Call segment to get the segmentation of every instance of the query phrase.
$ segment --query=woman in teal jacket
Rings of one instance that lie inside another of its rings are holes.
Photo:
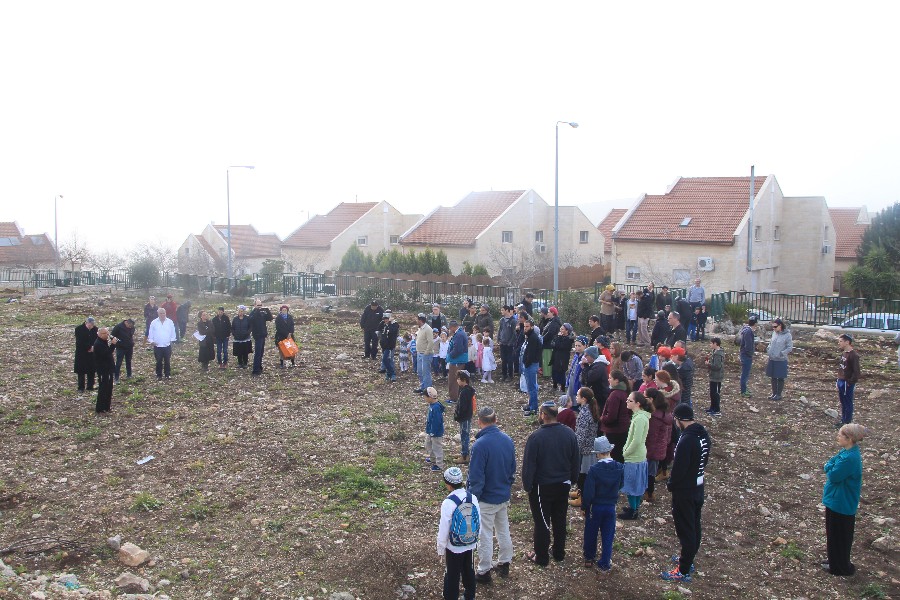
[[[846,424],[840,428],[836,439],[842,449],[823,466],[826,477],[822,502],[826,506],[825,519],[828,561],[822,563],[822,567],[834,576],[853,576],[857,568],[850,562],[850,554],[854,535],[855,519],[860,497],[862,480],[862,463],[858,443],[863,439],[865,430],[860,424]]]

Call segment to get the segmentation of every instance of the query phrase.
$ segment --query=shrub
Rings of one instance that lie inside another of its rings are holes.
[[[598,305],[594,302],[592,294],[583,292],[573,291],[560,292],[559,301],[556,305],[562,322],[567,322],[574,326],[575,332],[579,334],[588,332],[588,320],[592,314],[598,313],[599,309]]]
[[[145,492],[140,492],[135,497],[131,507],[131,511],[150,511],[158,509],[162,506],[162,502],[154,497],[150,494]]]
[[[160,278],[160,273],[158,268],[154,261],[148,258],[133,262],[130,267],[131,277],[131,281],[135,286],[147,289],[158,285]]]
[[[386,289],[377,284],[359,288],[354,296],[353,302],[353,306],[361,309],[370,304],[373,298],[377,299],[384,309],[399,310],[419,310],[421,305],[401,291],[393,289]]]
[[[726,303],[723,308],[724,316],[734,324],[742,324],[747,318],[750,305],[747,303]]]

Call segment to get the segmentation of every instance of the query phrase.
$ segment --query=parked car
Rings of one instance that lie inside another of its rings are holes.
[[[842,330],[867,332],[878,331],[886,332],[900,330],[900,314],[894,313],[862,313],[845,320],[838,325]]]
[[[758,322],[768,322],[773,320],[778,317],[772,314],[765,310],[752,307],[748,309],[748,317],[756,317]]]

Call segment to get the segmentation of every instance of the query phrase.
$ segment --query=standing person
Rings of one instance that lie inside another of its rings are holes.
[[[615,320],[616,308],[614,292],[616,287],[609,283],[599,297],[601,325],[606,334],[611,335],[615,330]]]
[[[147,343],[152,346],[154,353],[156,365],[155,369],[157,380],[162,380],[164,375],[167,381],[170,376],[171,344],[175,342],[177,338],[176,328],[173,320],[168,318],[165,308],[158,308],[158,316],[151,324],[147,337]]]
[[[701,278],[696,278],[693,285],[690,286],[687,293],[687,300],[691,308],[691,313],[693,313],[696,309],[705,304],[705,289],[701,284]]]
[[[217,314],[212,318],[216,349],[216,361],[220,368],[227,368],[228,358],[228,341],[232,334],[231,327],[231,322],[229,318],[225,313],[224,307],[220,306],[217,310]]]
[[[482,304],[476,317],[476,323],[475,323],[483,334],[491,334],[494,330],[494,323],[489,311],[489,304]]]
[[[667,316],[673,303],[673,300],[668,287],[664,285],[661,290],[661,292],[657,294],[655,304],[657,311],[663,311],[665,314],[664,318]]]
[[[631,418],[631,413],[626,402],[631,391],[631,384],[627,377],[620,371],[615,371],[609,375],[609,395],[604,405],[601,417],[601,432],[617,447],[612,450],[612,459],[624,463],[623,449],[627,439]]]
[[[448,366],[448,393],[450,402],[457,402],[459,395],[459,385],[457,379],[457,375],[459,371],[464,369],[465,365],[468,361],[468,346],[469,340],[464,329],[460,327],[456,320],[451,320],[449,324],[450,339],[447,351],[446,363]]]
[[[741,396],[746,397],[751,397],[752,395],[748,388],[749,381],[755,349],[755,328],[757,324],[757,317],[751,316],[743,327],[739,333],[740,344],[739,357],[741,364],[740,389]]]
[[[853,347],[853,338],[848,334],[843,334],[839,337],[838,342],[841,353],[838,368],[836,384],[841,405],[841,420],[838,426],[852,423],[854,406],[854,390],[860,374],[860,357]]]
[[[598,532],[601,538],[601,557],[596,563],[601,572],[609,572],[611,568],[611,558],[616,525],[616,505],[620,491],[624,484],[624,468],[622,464],[615,461],[610,456],[613,446],[606,437],[599,437],[594,440],[593,449],[598,460],[590,469],[586,477],[583,495],[582,508],[585,518],[583,547],[585,566],[590,567],[596,557]]]
[[[112,337],[117,340],[115,347],[115,357],[114,381],[118,383],[120,378],[121,366],[124,358],[126,369],[126,378],[130,379],[132,375],[132,362],[134,343],[133,337],[135,330],[135,322],[131,319],[125,319],[114,327],[111,333]]]
[[[113,353],[117,341],[115,337],[110,338],[108,329],[104,327],[97,330],[97,337],[93,346],[93,351],[98,379],[98,390],[95,409],[95,413],[109,413],[111,409],[111,402],[113,387],[113,376],[114,372]]]
[[[290,314],[288,305],[281,305],[278,316],[275,320],[275,334],[274,341],[277,347],[278,343],[285,339],[294,340],[295,326],[293,318]],[[284,368],[284,359],[279,350],[280,364],[280,368]],[[295,357],[290,358],[292,366],[295,366]]]
[[[720,405],[722,384],[724,380],[724,371],[725,355],[724,351],[721,347],[721,339],[718,337],[713,337],[710,341],[711,355],[704,361],[709,373],[710,399],[710,407],[705,412],[711,416],[721,416]]]
[[[433,330],[436,329],[440,332],[442,328],[446,328],[448,323],[446,316],[441,313],[441,303],[433,303],[431,315],[428,316],[429,329]]]
[[[392,319],[392,312],[389,310],[385,310],[382,316],[382,325],[379,336],[379,340],[382,351],[381,369],[379,369],[379,373],[384,373],[386,382],[396,382],[396,375],[394,361],[394,352],[396,348],[397,340],[399,332],[399,323]]]
[[[469,532],[477,534],[477,524],[480,520],[479,499],[463,488],[463,473],[458,467],[451,467],[443,472],[443,482],[450,495],[441,503],[441,513],[437,537],[437,553],[445,560],[445,570],[443,586],[443,600],[457,600],[459,596],[459,585],[461,579],[465,589],[464,600],[474,600],[476,589],[473,552],[478,539],[462,539],[453,532],[454,515],[463,513],[461,509],[465,506],[471,515],[466,524],[473,529]]]
[[[642,291],[638,300],[638,345],[642,347],[651,343],[650,337],[649,322],[654,316],[654,308],[655,296],[653,283],[650,281]]]
[[[632,344],[636,344],[638,332],[638,300],[635,292],[631,292],[625,303],[625,308],[624,312],[625,318],[626,343]]]
[[[542,346],[540,338],[535,330],[533,321],[525,320],[523,327],[525,337],[521,352],[522,372],[524,377],[528,395],[528,404],[522,409],[526,416],[534,415],[538,408],[538,388],[537,375],[541,360]]]
[[[661,465],[665,464],[669,444],[672,438],[674,419],[669,407],[668,401],[662,392],[654,387],[646,390],[646,397],[651,401],[653,410],[650,416],[648,432],[646,443],[648,468],[647,473],[647,490],[643,498],[649,502],[654,502],[656,477],[660,471]]]
[[[478,563],[475,576],[478,583],[490,583],[492,569],[502,578],[507,578],[513,553],[513,545],[509,529],[508,510],[511,493],[511,487],[515,480],[516,464],[514,444],[510,437],[498,428],[496,412],[490,407],[484,407],[478,411],[478,432],[471,450],[471,460],[468,473],[468,490],[480,501],[481,528],[477,547]],[[496,534],[498,545],[498,561],[493,563],[493,539]]]
[[[416,316],[419,326],[416,335],[415,343],[416,341],[417,362],[416,369],[419,381],[419,385],[414,391],[418,394],[422,394],[426,393],[427,389],[432,386],[432,365],[433,355],[436,353],[434,347],[435,340],[433,330],[428,324],[429,318],[424,313],[420,313]]]
[[[191,302],[188,300],[177,307],[177,324],[179,341],[183,340],[186,334],[187,323],[188,323],[191,306]]]
[[[606,361],[605,357],[600,354],[596,346],[590,346],[585,349],[581,362],[580,385],[590,387],[594,393],[601,416],[610,392],[608,374],[609,363]]]
[[[582,504],[581,498],[587,473],[596,461],[594,447],[594,442],[597,433],[601,415],[592,390],[588,387],[583,387],[578,390],[576,398],[579,409],[575,418],[575,432],[580,454],[580,470],[577,481],[577,488],[571,492],[569,504],[579,508]]]
[[[539,418],[542,425],[528,437],[524,449],[522,475],[523,488],[529,495],[529,502],[534,522],[534,550],[525,554],[528,560],[540,566],[548,566],[550,557],[551,527],[553,532],[552,557],[559,563],[565,558],[568,499],[571,483],[577,480],[581,459],[577,438],[572,430],[557,422],[558,410],[554,401],[541,404]]]
[[[706,327],[709,315],[707,311],[707,307],[705,304],[700,307],[700,312],[696,316],[696,321],[697,329],[696,331],[698,338],[704,341],[706,340]]]
[[[687,333],[685,329],[681,324],[682,318],[680,313],[676,311],[671,311],[668,316],[668,324],[670,330],[665,339],[665,345],[674,348],[677,341],[687,342]]]
[[[469,299],[468,304],[468,313],[461,318],[460,323],[464,330],[468,334],[472,334],[476,324],[477,310],[475,305]]]
[[[603,328],[601,324],[601,318],[596,315],[591,315],[588,320],[588,324],[591,329],[591,332],[588,345],[592,346],[597,338],[603,336],[607,333]]]
[[[705,496],[704,475],[711,449],[711,440],[705,428],[694,420],[694,413],[690,406],[682,403],[675,408],[674,417],[676,425],[681,432],[677,445],[667,484],[672,497],[672,513],[676,531],[681,547],[680,555],[672,559],[678,563],[671,571],[661,573],[661,578],[668,581],[691,583],[691,574],[694,570],[694,559],[699,549],[701,541],[701,514]]]
[[[773,333],[767,350],[768,358],[766,369],[766,375],[771,378],[772,392],[770,400],[781,401],[785,380],[788,375],[788,355],[792,350],[792,335],[787,329],[784,321],[780,318],[776,318],[772,323]]]
[[[378,359],[378,339],[377,334],[382,324],[383,315],[384,311],[375,298],[370,303],[363,311],[361,315],[359,324],[364,333],[364,345],[365,357],[374,360]]]
[[[464,298],[462,305],[458,312],[458,319],[461,323],[470,312],[470,307],[474,306],[472,298]],[[466,332],[471,333],[471,330]]]
[[[148,298],[148,302],[144,307],[145,331],[145,337],[149,332],[150,324],[158,315],[158,308],[156,297],[152,295]]]
[[[655,322],[651,334],[651,345],[654,350],[659,346],[665,344],[666,338],[670,331],[666,318],[666,312],[661,310],[657,313]]]
[[[574,350],[566,375],[565,382],[565,395],[559,397],[559,403],[561,407],[571,406],[575,404],[577,393],[581,386],[582,359],[587,346],[588,338],[582,335],[576,337],[573,344]]]
[[[198,361],[201,365],[202,371],[208,371],[209,364],[215,357],[215,338],[214,327],[207,311],[201,310],[198,315],[198,321],[196,327],[197,334],[203,338],[198,340],[199,344],[198,349]]]
[[[649,400],[642,394],[638,392],[631,392],[625,404],[632,413],[626,440],[623,450],[625,481],[623,490],[628,500],[628,506],[618,517],[624,520],[634,520],[639,518],[639,508],[648,483],[647,447],[646,443],[649,431],[650,416],[653,408]]]
[[[515,372],[514,365],[515,362],[514,353],[516,337],[516,323],[513,306],[508,305],[504,305],[502,309],[502,316],[499,323],[497,339],[500,346],[501,370],[501,382],[512,380]]]
[[[248,365],[248,357],[252,349],[252,340],[251,323],[249,318],[246,314],[246,305],[240,305],[237,307],[238,313],[231,322],[231,333],[233,337],[232,351],[238,361],[238,368],[246,369]]]
[[[178,304],[173,300],[173,295],[169,293],[166,300],[161,307],[166,310],[168,320],[172,321],[176,331],[176,341],[180,341],[181,337],[180,336],[178,324],[176,324]]]
[[[455,405],[454,412],[454,419],[459,425],[460,430],[461,454],[453,460],[457,464],[469,464],[471,422],[476,406],[476,395],[475,390],[471,385],[471,377],[469,372],[465,370],[459,370],[456,375],[459,388],[458,400]]]
[[[521,302],[522,308],[528,315],[529,317],[533,317],[533,303],[534,297],[533,293],[529,292],[524,295],[524,296]]]
[[[837,442],[842,449],[824,465],[826,480],[823,491],[822,503],[825,507],[825,521],[827,556],[828,560],[822,564],[823,569],[836,576],[853,576],[857,569],[850,561],[855,525],[855,517],[858,507],[861,491],[863,469],[858,443],[863,439],[865,430],[860,424],[844,424],[837,433]]]
[[[632,388],[636,389],[642,385],[643,381],[643,374],[644,366],[640,357],[637,353],[630,351],[623,351],[620,356],[621,370],[632,383]]]
[[[263,358],[265,343],[268,333],[268,328],[267,323],[273,320],[273,316],[268,308],[262,306],[262,301],[257,299],[249,317],[251,332],[254,343],[254,361],[251,375],[258,376],[262,374],[263,370]]]
[[[82,324],[76,327],[74,331],[75,339],[75,346],[74,371],[77,375],[79,392],[90,391],[94,390],[95,376],[96,369],[93,346],[98,336],[94,318],[89,316]],[[85,378],[88,382],[85,389]]]
[[[445,431],[444,422],[444,405],[438,401],[438,395],[435,387],[428,387],[425,392],[426,399],[429,405],[426,421],[425,432],[426,436],[425,451],[426,455],[425,461],[431,465],[431,471],[442,471],[444,466],[443,455],[443,439]]]
[[[566,392],[566,371],[568,367],[575,338],[574,334],[573,327],[570,323],[564,323],[559,329],[555,339],[555,343],[551,351],[551,365],[553,389],[556,390],[559,385],[559,391]]]
[[[692,406],[692,394],[694,375],[695,370],[693,360],[688,356],[683,348],[679,347],[674,347],[671,352],[671,357],[677,368],[679,378],[682,384],[682,394],[681,401],[686,403]]]

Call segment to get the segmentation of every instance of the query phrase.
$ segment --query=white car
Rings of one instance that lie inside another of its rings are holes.
[[[773,320],[778,317],[766,311],[761,309],[755,308],[749,308],[747,312],[748,312],[748,316],[755,316],[758,322],[768,322]]]
[[[847,331],[872,332],[883,332],[900,331],[900,314],[894,313],[861,313],[847,319],[840,323],[838,327]]]

